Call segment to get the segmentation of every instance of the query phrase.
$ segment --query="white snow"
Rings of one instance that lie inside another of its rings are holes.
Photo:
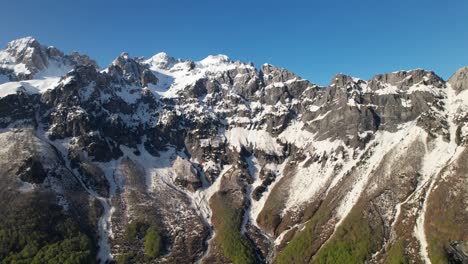
[[[340,157],[334,162],[328,161],[324,167],[321,163],[313,162],[306,168],[305,165],[312,155],[317,155],[321,156],[331,152],[341,146],[351,157],[354,152],[341,141],[337,140],[332,141],[328,140],[319,141],[314,138],[314,134],[307,131],[303,128],[304,124],[301,122],[294,122],[284,131],[278,137],[281,141],[293,144],[308,151],[306,159],[298,165],[292,180],[291,187],[286,203],[285,209],[282,213],[292,210],[309,201],[322,190],[328,190],[338,183],[345,174],[349,170],[354,166],[359,159],[353,160],[354,159],[344,160]],[[337,175],[334,169],[339,163],[343,166],[342,170]]]
[[[358,133],[358,137],[362,139],[367,137],[369,134],[373,134],[374,132],[372,130],[369,130],[365,131]]]
[[[309,220],[303,223],[296,224],[292,226],[290,226],[285,230],[278,235],[274,241],[274,245],[277,246],[278,246],[282,243],[282,239],[283,241],[285,235],[290,231],[295,228],[298,228],[299,232],[303,230],[306,226],[306,225],[309,221]]]
[[[162,97],[169,98],[173,98],[178,96],[178,93],[187,87],[193,85],[198,80],[204,78],[209,78],[217,75],[223,72],[234,69],[237,67],[246,68],[254,68],[248,65],[237,62],[232,62],[226,55],[212,55],[198,62],[185,61],[181,60],[177,60],[170,58],[164,53],[159,53],[144,62],[149,64],[152,71],[159,80],[158,84],[154,85],[149,85],[150,89]]]
[[[435,87],[430,85],[425,85],[421,83],[419,83],[407,88],[409,89],[405,92],[409,94],[416,92],[427,92],[437,96],[441,95],[441,89]]]
[[[147,63],[161,69],[166,69],[172,67],[176,61],[175,59],[170,57],[167,53],[163,52],[159,52],[161,53],[158,53],[147,60]]]
[[[353,107],[359,106],[358,105],[358,104],[355,100],[354,98],[348,98],[347,105]]]
[[[29,94],[34,94],[38,92],[39,91],[35,88],[28,85],[23,86],[20,82],[8,82],[1,85],[0,86],[0,97],[4,97],[11,94],[15,94],[21,91],[22,91]]]
[[[116,91],[116,95],[123,99],[126,103],[131,104],[137,103],[136,102],[137,100],[141,98],[142,89],[138,87],[129,86],[125,86],[120,89],[121,90]]]
[[[320,110],[321,107],[319,106],[314,105],[310,105],[309,107],[308,105],[308,110],[311,112],[315,112],[319,110]]]
[[[408,137],[408,131],[418,132],[420,129],[416,128],[414,122],[410,122],[405,125],[401,129],[394,133],[391,133],[387,131],[380,131],[376,133],[374,142],[378,143],[377,147],[375,147],[372,154],[365,165],[361,166],[364,171],[358,175],[357,181],[353,183],[351,190],[345,195],[338,208],[336,214],[339,221],[335,227],[338,227],[351,210],[361,195],[367,183],[372,172],[379,164],[386,153],[387,153],[400,142],[403,138]],[[332,186],[338,182],[335,181]]]
[[[226,63],[229,63],[230,61],[229,57],[225,55],[219,54],[221,55],[210,55],[204,59],[199,62],[199,64],[205,67],[218,66],[220,66]]]
[[[408,108],[412,107],[412,103],[411,99],[406,99],[402,98],[401,101],[403,107]]]
[[[421,190],[425,188],[426,192],[423,199],[423,204],[418,216],[414,230],[414,234],[420,243],[420,253],[425,263],[431,263],[429,258],[427,249],[428,245],[426,238],[424,224],[427,205],[427,200],[436,181],[435,177],[438,175],[443,168],[454,155],[456,152],[457,145],[452,141],[447,143],[440,137],[435,140],[432,150],[427,149],[427,154],[424,159],[423,167],[421,173],[423,178],[420,185]]]
[[[155,75],[160,81],[155,85],[150,85],[149,88],[153,90],[161,96],[169,98],[177,97],[177,94],[186,87],[195,83],[199,79],[203,78],[206,74],[202,71],[198,70],[191,70],[189,63],[184,62],[180,62],[175,64],[172,68],[168,70],[160,68],[156,65],[151,65],[151,69],[155,74]]]
[[[425,85],[421,82],[420,82],[409,87],[408,89],[404,90],[399,89],[398,87],[387,83],[382,83],[380,84],[384,87],[377,90],[374,90],[373,93],[380,95],[402,94],[411,94],[417,92],[427,92],[437,96],[441,95],[441,93],[443,89],[440,89],[431,85]],[[365,92],[373,92],[371,91],[367,91],[367,87]]]
[[[285,83],[281,82],[276,82],[272,83],[265,87],[265,89],[281,88],[286,86]]]
[[[398,87],[388,84],[383,84],[384,86],[384,88],[379,89],[375,91],[375,94],[382,95],[394,94],[398,94],[402,92],[401,91]]]
[[[304,124],[305,123],[296,121],[292,123],[278,136],[278,139],[282,142],[292,143],[293,144],[297,147],[301,148],[305,148],[310,144],[311,144],[314,139],[314,134],[305,130],[304,125]]]
[[[22,52],[26,49],[32,49],[27,46],[29,41],[34,40],[31,38],[25,38],[21,39],[15,40],[7,44],[7,50],[0,50],[0,67],[11,70],[16,74],[30,74],[30,71],[26,67],[25,63],[17,63],[15,57],[10,54],[9,50],[11,51],[13,50],[18,52]]]
[[[53,77],[57,78],[61,77],[65,75],[73,69],[73,65],[64,64],[63,62],[55,60],[56,59],[49,59],[48,63],[47,68],[44,69],[35,74],[34,77],[36,79],[52,78]]]
[[[246,227],[249,222],[254,224],[255,226],[255,219],[252,218],[251,211],[253,204],[254,203],[258,202],[253,199],[252,198],[252,191],[257,187],[261,185],[262,181],[259,176],[260,171],[261,167],[258,163],[258,161],[253,154],[250,157],[246,158],[249,173],[254,181],[253,184],[247,186],[246,191],[246,196],[248,200],[249,205],[244,214],[241,226],[241,232],[243,235],[246,231]]]
[[[292,210],[309,201],[321,190],[326,186],[326,184],[330,179],[333,176],[334,166],[324,166],[323,168],[321,163],[314,162],[307,167],[304,165],[309,161],[310,157],[310,153],[304,161],[297,165],[297,168],[292,180],[290,187],[289,194],[286,201],[285,206],[283,213]]]
[[[230,145],[234,147],[238,151],[240,151],[242,146],[249,147],[265,151],[268,154],[275,154],[281,156],[282,154],[282,147],[277,143],[275,138],[270,135],[267,131],[263,130],[252,130],[240,127],[235,127],[230,129],[225,132],[225,136]]]
[[[247,160],[249,173],[253,179],[254,181],[251,185],[252,189],[254,189],[262,184],[263,180],[259,177],[259,175],[261,168],[260,164],[258,162],[257,158],[253,155],[245,159]]]
[[[323,119],[329,114],[333,111],[330,110],[326,112],[319,115],[319,116],[312,120],[308,121],[309,124],[314,123],[312,122],[318,121]]]
[[[61,64],[61,63],[54,60],[49,60],[49,67],[37,73],[32,80],[28,80],[16,82],[7,82],[0,85],[0,98],[11,94],[15,94],[20,91],[24,92],[28,94],[33,94],[42,93],[48,90],[56,87],[59,83],[61,77],[71,70],[71,66]]]
[[[456,96],[454,91],[449,84],[445,91],[446,95],[445,104],[447,108],[449,127],[451,141],[449,142],[444,141],[440,136],[430,145],[426,145],[426,154],[421,172],[423,178],[420,185],[422,190],[425,185],[426,187],[426,192],[423,199],[423,204],[418,216],[414,230],[414,234],[420,244],[420,255],[426,263],[431,263],[427,250],[428,244],[426,237],[424,224],[428,198],[435,185],[437,178],[441,171],[446,165],[451,163],[460,153],[459,148],[455,141],[456,135],[456,124],[453,122],[460,107],[467,103],[463,95]]]

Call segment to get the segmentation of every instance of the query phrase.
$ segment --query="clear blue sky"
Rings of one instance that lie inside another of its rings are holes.
[[[44,44],[56,46],[66,52],[75,50],[89,55],[104,67],[123,51],[127,51],[133,56],[150,56],[163,50],[171,56],[199,60],[210,54],[227,54],[232,60],[253,61],[257,67],[266,62],[289,69],[315,83],[328,84],[334,74],[340,72],[367,79],[375,74],[403,69],[424,68],[435,71],[444,78],[448,78],[459,67],[468,65],[468,0],[326,0],[310,1],[285,0],[281,1],[243,0],[137,0],[130,1],[84,0],[75,1],[56,0],[2,0],[0,14],[0,45],[4,47],[9,40],[30,35]]]

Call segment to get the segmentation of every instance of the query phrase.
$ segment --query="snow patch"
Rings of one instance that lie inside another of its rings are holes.
[[[401,101],[402,106],[406,108],[408,108],[412,107],[412,103],[411,99],[406,99],[402,98]]]
[[[401,93],[401,91],[398,87],[388,84],[383,84],[384,87],[375,91],[375,94],[382,95],[397,94]]]
[[[160,53],[145,61],[145,63],[149,64],[150,68],[159,80],[158,84],[154,85],[149,85],[149,88],[156,93],[165,98],[173,98],[178,97],[178,94],[187,87],[193,85],[198,80],[204,78],[210,78],[219,74],[236,68],[237,67],[254,69],[251,66],[236,62],[232,62],[227,56],[223,55],[208,56],[208,57],[198,62],[185,61],[181,60],[176,60],[172,58],[168,58],[165,53]]]
[[[321,107],[319,106],[313,105],[309,105],[307,109],[311,112],[315,112],[319,110],[320,110]]]
[[[445,92],[446,92],[445,104],[447,108],[450,137],[450,142],[443,141],[442,137],[438,137],[430,146],[426,145],[426,147],[428,154],[426,154],[421,172],[423,178],[421,186],[429,185],[426,191],[421,209],[418,216],[414,230],[414,234],[420,244],[420,255],[426,263],[431,263],[428,252],[428,244],[425,232],[425,217],[427,206],[427,201],[431,192],[434,188],[436,182],[436,178],[444,167],[452,162],[455,157],[460,153],[459,148],[455,141],[456,135],[456,125],[453,121],[461,105],[467,102],[455,94],[455,92],[449,84]]]
[[[261,130],[252,130],[240,127],[235,127],[230,129],[225,132],[225,136],[230,145],[240,153],[241,147],[252,147],[255,149],[261,150],[269,154],[275,154],[281,157],[282,153],[282,147],[276,142],[276,138],[273,138],[267,131]]]
[[[386,131],[380,131],[375,134],[375,139],[373,142],[378,144],[373,149],[373,153],[369,158],[366,165],[361,166],[366,170],[358,176],[357,181],[353,183],[352,188],[344,197],[337,209],[337,217],[339,221],[335,227],[338,227],[354,206],[361,195],[367,183],[372,172],[380,163],[383,157],[400,142],[403,138],[408,137],[408,131],[418,134],[421,129],[415,126],[415,122],[411,122],[404,125],[401,129],[394,133]]]
[[[35,94],[42,93],[48,90],[55,88],[59,84],[61,77],[71,70],[72,66],[66,65],[54,60],[49,60],[49,67],[39,72],[35,75],[35,79],[16,82],[7,82],[0,85],[0,98],[11,94],[15,94],[19,92],[23,92],[29,94]]]
[[[289,124],[289,125],[278,137],[278,138],[281,142],[294,144],[296,147],[300,148],[304,148],[311,144],[314,139],[314,134],[304,129],[304,123],[299,121],[294,121],[293,123]]]

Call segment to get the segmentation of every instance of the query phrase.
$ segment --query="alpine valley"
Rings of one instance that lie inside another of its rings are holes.
[[[150,58],[134,58],[123,52],[104,70],[87,56],[74,52],[68,55],[55,48],[42,45],[35,39],[29,37],[11,41],[0,55],[0,263],[9,263],[322,263],[468,263],[468,68],[459,69],[447,82],[431,71],[420,69],[379,74],[368,80],[337,74],[326,87],[316,85],[287,70],[266,64],[256,69],[252,63],[234,62],[224,55],[210,56],[200,61],[180,60],[161,52]]]

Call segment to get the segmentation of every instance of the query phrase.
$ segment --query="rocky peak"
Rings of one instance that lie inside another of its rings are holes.
[[[329,87],[335,92],[339,95],[339,94],[343,95],[347,94],[347,97],[354,97],[361,94],[365,90],[367,86],[367,82],[361,79],[342,74],[336,74],[331,81]]]
[[[75,65],[92,66],[97,69],[99,68],[95,61],[91,59],[88,55],[82,55],[75,51],[73,51],[70,55],[69,57],[73,63]]]
[[[229,58],[229,57],[225,55],[220,54],[218,55],[210,55],[204,59],[199,62],[202,66],[212,66],[224,64],[228,64],[232,62]]]
[[[112,65],[122,67],[120,68],[124,68],[127,63],[135,64],[136,63],[134,59],[130,58],[128,53],[126,52],[122,52],[112,63]]]
[[[281,68],[279,68],[270,64],[263,64],[260,71],[266,85],[277,82],[284,82],[295,79],[299,80],[303,78],[301,78],[293,73],[285,69]]]
[[[329,86],[331,87],[335,86],[340,87],[352,87],[357,85],[360,86],[365,85],[367,82],[359,78],[351,77],[353,76],[346,75],[339,73],[341,74],[336,74],[331,81]]]
[[[7,46],[6,50],[13,56],[18,57],[18,58],[26,52],[28,48],[40,48],[41,46],[39,42],[35,39],[33,37],[27,36],[29,37],[26,37],[14,40],[8,43]]]
[[[445,84],[444,80],[434,73],[434,72],[421,69],[415,69],[417,70],[403,71],[399,71],[390,73],[382,74],[375,75],[369,82],[369,87],[373,90],[377,90],[383,88],[387,85],[395,86],[399,89],[404,90],[408,90],[411,86],[419,84],[427,86],[432,86],[438,88],[442,88]]]
[[[96,68],[98,68],[97,64],[86,55],[81,55],[75,51],[70,55],[66,55],[58,49],[52,46],[46,46],[42,45],[35,39],[31,37],[26,37],[9,42],[4,50],[0,51],[0,73],[8,76],[10,80],[26,80],[33,79],[37,73],[46,70],[45,75],[53,75],[58,77],[69,70],[74,66],[81,65],[90,65]]]
[[[451,85],[454,90],[458,93],[464,90],[468,89],[468,67],[465,66],[456,71],[449,79],[448,81]]]
[[[329,87],[330,94],[340,97],[345,99],[349,97],[353,97],[359,94],[361,94],[362,88],[361,86],[367,84],[363,80],[351,77],[351,76],[339,73],[335,75],[332,79],[328,87]]]
[[[149,66],[137,58],[130,58],[129,53],[124,52],[114,60],[111,65],[108,69],[111,76],[118,78],[119,76],[123,78],[127,83],[132,83],[142,85],[140,86],[145,87],[149,84],[155,84],[159,81],[154,74],[149,70]]]
[[[48,65],[49,55],[58,56],[62,56],[63,54],[55,48],[42,46],[38,41],[31,37],[26,37],[20,39],[14,40],[8,43],[6,48],[1,56],[2,64],[0,67],[13,69],[15,73],[25,75],[23,78],[27,79],[32,77],[32,75],[41,70],[45,69]],[[22,65],[21,68],[17,66]]]
[[[344,87],[348,84],[353,82],[353,78],[350,76],[346,75],[339,73],[341,74],[336,74],[332,79],[329,85],[331,87],[337,86],[338,87]]]
[[[177,61],[175,58],[171,57],[166,53],[164,52],[160,52],[153,56],[149,59],[146,62],[149,64],[161,69],[168,69],[172,67]]]

